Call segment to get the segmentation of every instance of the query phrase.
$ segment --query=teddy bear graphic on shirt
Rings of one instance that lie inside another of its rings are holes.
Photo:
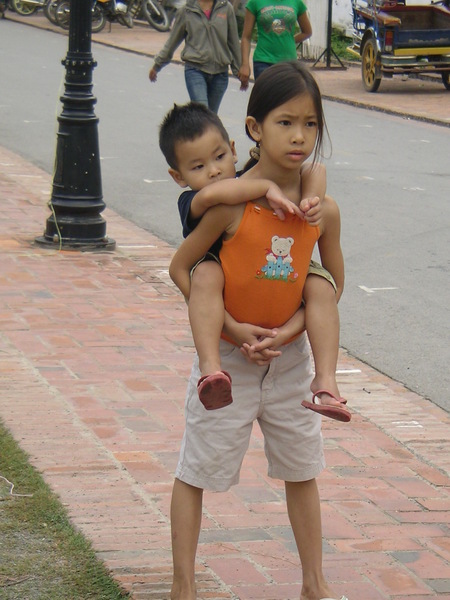
[[[262,278],[274,280],[294,281],[297,275],[292,265],[293,259],[290,253],[294,240],[292,237],[280,237],[276,235],[272,237],[270,249],[266,249],[266,264],[257,271],[256,277],[262,279]]]

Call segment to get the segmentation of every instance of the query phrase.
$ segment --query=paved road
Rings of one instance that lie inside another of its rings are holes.
[[[334,151],[327,163],[330,191],[340,202],[343,218],[343,244],[347,266],[346,292],[341,303],[342,345],[358,357],[449,410],[448,339],[448,313],[446,300],[449,296],[447,269],[449,207],[443,200],[448,194],[448,157],[450,153],[449,129],[326,101],[325,106]],[[156,145],[157,126],[168,107],[167,93],[170,88],[171,101],[185,102],[187,96],[180,67],[174,64],[165,69],[156,85],[149,85],[146,75],[150,62],[147,57],[123,52],[95,44],[94,50],[98,65],[94,73],[101,147],[104,194],[108,206],[172,244],[178,244],[180,236],[174,198],[178,191],[168,178],[166,166]],[[51,172],[54,155],[56,118],[59,109],[56,90],[62,88],[64,72],[58,60],[65,55],[67,38],[15,23],[1,22],[1,80],[8,83],[2,91],[0,120],[3,144]],[[224,122],[237,144],[239,155],[245,159],[249,144],[242,130],[246,99],[232,80],[221,111]],[[17,80],[17,72],[27,75]]]

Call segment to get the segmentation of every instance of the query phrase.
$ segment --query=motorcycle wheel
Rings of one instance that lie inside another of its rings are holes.
[[[92,9],[92,33],[98,33],[103,30],[106,24],[107,20],[105,13],[101,7],[95,4]]]
[[[141,11],[141,0],[131,0],[128,4],[128,14],[130,14],[133,19],[137,19],[140,15]]]
[[[56,5],[55,11],[55,15],[57,23],[62,29],[67,30],[69,29],[70,21],[70,0],[59,0]]]
[[[18,0],[11,0],[11,5],[14,11],[23,16],[29,16],[33,14],[38,10],[39,6],[37,5],[28,4],[26,1]]]
[[[151,26],[158,31],[164,32],[170,30],[170,24],[168,16],[164,8],[161,3],[157,0],[144,0],[142,6],[144,15],[146,19]]]
[[[58,1],[59,0],[46,0],[45,5],[44,3],[43,10],[44,14],[49,21],[53,24],[57,25],[58,24],[56,18],[56,5]]]
[[[128,11],[127,13],[120,15],[117,16],[117,20],[121,25],[131,29],[132,28],[134,27],[134,22],[132,16]]]

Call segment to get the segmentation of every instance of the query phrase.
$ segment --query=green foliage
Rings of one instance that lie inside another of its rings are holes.
[[[358,62],[359,58],[347,50],[348,47],[352,45],[352,39],[346,36],[341,30],[337,29],[332,29],[331,43],[332,47],[337,56],[342,60]]]

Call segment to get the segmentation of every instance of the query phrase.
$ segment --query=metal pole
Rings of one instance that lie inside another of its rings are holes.
[[[115,248],[115,241],[106,237],[106,222],[100,214],[106,206],[103,201],[98,136],[98,119],[93,111],[96,100],[92,93],[92,71],[96,65],[91,52],[91,16],[92,4],[91,0],[70,0],[70,18],[68,51],[66,57],[62,62],[66,70],[64,95],[61,97],[62,111],[58,118],[59,126],[57,136],[55,164],[51,199],[49,205],[52,213],[46,222],[46,227],[43,236],[36,238],[36,242],[47,246],[81,250],[110,249]]]
[[[312,66],[313,70],[316,66],[321,60],[326,55],[326,69],[330,69],[333,68],[331,64],[331,53],[339,63],[340,67],[336,67],[346,70],[346,68],[338,56],[337,56],[332,47],[332,0],[328,0],[328,8],[327,31],[327,46],[319,57]]]

